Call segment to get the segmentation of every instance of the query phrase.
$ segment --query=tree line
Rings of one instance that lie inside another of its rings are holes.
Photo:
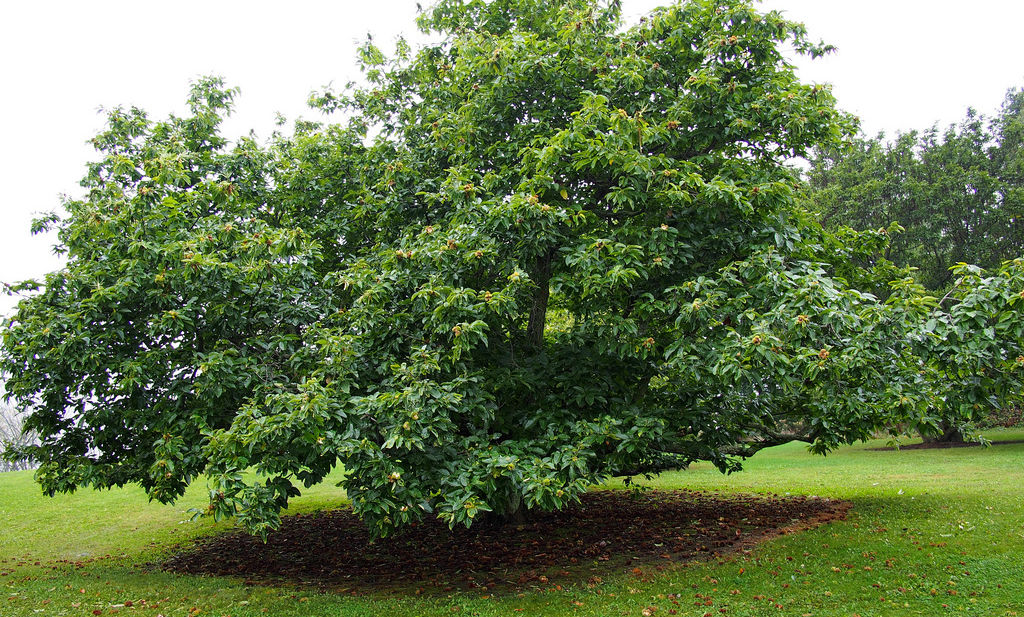
[[[955,279],[953,265],[967,263],[996,269],[1003,261],[1024,255],[1024,90],[1009,90],[1001,109],[991,118],[969,109],[963,121],[942,130],[935,126],[922,132],[915,131],[901,132],[888,141],[883,134],[872,138],[860,137],[838,148],[818,149],[808,173],[812,201],[827,227],[848,226],[860,229],[890,229],[894,230],[882,256],[900,267],[914,267],[914,277],[933,292],[948,289]]]

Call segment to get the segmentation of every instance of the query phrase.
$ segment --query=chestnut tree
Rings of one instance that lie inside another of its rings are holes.
[[[927,422],[935,407],[934,373],[921,360],[936,303],[910,281],[897,281],[885,302],[850,286],[849,243],[825,232],[798,204],[799,176],[786,161],[847,138],[855,128],[826,87],[800,83],[782,54],[787,47],[812,56],[830,51],[776,12],[761,14],[745,0],[695,0],[664,8],[625,30],[615,0],[442,0],[418,19],[434,42],[416,51],[400,42],[392,58],[369,42],[358,50],[365,77],[362,85],[310,97],[332,122],[298,122],[292,134],[228,144],[217,132],[235,93],[213,78],[194,85],[188,115],[155,122],[137,109],[111,111],[107,129],[93,140],[100,156],[82,183],[86,193],[37,225],[56,229],[67,267],[14,290],[34,289],[7,324],[0,361],[11,397],[32,410],[25,424],[41,441],[22,450],[40,462],[37,478],[47,493],[139,483],[154,500],[172,501],[200,476],[208,478],[211,516],[235,516],[252,532],[265,535],[278,526],[287,500],[343,464],[343,488],[374,534],[384,535],[429,515],[467,526],[487,511],[513,521],[534,509],[559,509],[608,476],[651,473],[705,459],[729,472],[757,449],[799,438],[821,453],[902,421]],[[986,357],[1011,371],[1003,349]]]

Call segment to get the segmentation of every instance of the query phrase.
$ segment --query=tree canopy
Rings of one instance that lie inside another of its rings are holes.
[[[940,130],[935,126],[921,133],[914,131],[898,134],[889,142],[883,134],[872,138],[860,138],[845,147],[823,147],[813,159],[809,177],[813,190],[812,199],[827,226],[845,225],[860,229],[880,229],[898,223],[903,229],[894,236],[885,256],[898,265],[916,267],[918,279],[930,289],[946,289],[956,277],[951,269],[956,263],[970,263],[992,268],[1024,252],[1024,153],[1021,140],[1024,133],[1024,91],[1010,90],[999,113],[990,119],[970,109],[962,122]]]
[[[47,493],[139,483],[154,500],[173,501],[197,476],[208,476],[212,516],[234,516],[254,534],[274,530],[289,498],[343,464],[343,487],[374,534],[384,535],[428,515],[466,526],[485,511],[513,519],[530,509],[558,509],[607,476],[650,473],[704,459],[729,472],[758,448],[800,438],[820,453],[903,421],[926,424],[946,406],[933,375],[949,368],[985,398],[1016,379],[1016,304],[1021,265],[1010,262],[998,276],[965,270],[964,295],[991,292],[969,315],[988,326],[973,356],[950,350],[957,364],[932,363],[950,330],[964,326],[910,280],[896,280],[886,303],[853,287],[848,253],[878,247],[870,233],[845,239],[825,231],[798,203],[799,176],[785,161],[849,137],[856,123],[838,111],[829,87],[800,83],[782,55],[786,45],[813,56],[830,51],[777,13],[759,14],[746,0],[691,1],[660,10],[623,30],[618,1],[441,0],[418,21],[440,41],[414,52],[401,41],[392,59],[370,42],[359,49],[365,84],[311,97],[313,107],[334,114],[335,122],[303,122],[264,145],[246,138],[231,146],[217,132],[236,94],[213,78],[193,86],[189,115],[153,122],[140,110],[115,110],[94,142],[100,157],[83,181],[84,195],[38,225],[56,229],[67,267],[17,289],[38,288],[7,323],[0,362],[12,398],[33,410],[26,423],[41,443],[22,450],[41,462],[37,477]],[[983,363],[990,383],[973,381]]]

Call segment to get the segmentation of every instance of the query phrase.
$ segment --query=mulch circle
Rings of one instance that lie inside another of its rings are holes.
[[[814,497],[724,495],[683,490],[637,492],[617,490],[588,492],[579,504],[558,512],[533,513],[525,525],[504,525],[480,521],[471,528],[451,530],[437,519],[425,521],[395,537],[371,542],[364,525],[348,508],[284,517],[281,528],[264,544],[257,538],[235,531],[204,538],[158,565],[164,569],[184,573],[242,577],[248,584],[291,583],[338,591],[448,592],[457,589],[498,590],[563,586],[626,571],[639,575],[680,562],[706,559],[746,548],[766,538],[845,518],[850,503]]]

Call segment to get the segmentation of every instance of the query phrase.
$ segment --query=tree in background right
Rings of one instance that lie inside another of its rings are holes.
[[[935,126],[923,132],[898,133],[890,142],[882,133],[873,138],[856,138],[848,148],[817,151],[808,173],[814,205],[826,227],[848,226],[857,229],[881,229],[897,222],[903,231],[893,236],[884,256],[899,266],[916,267],[916,277],[928,290],[945,291],[954,283],[953,265],[967,263],[995,269],[1003,261],[1024,254],[1024,94],[1024,90],[1010,90],[997,116],[987,117],[969,109],[964,120],[941,131]]]

